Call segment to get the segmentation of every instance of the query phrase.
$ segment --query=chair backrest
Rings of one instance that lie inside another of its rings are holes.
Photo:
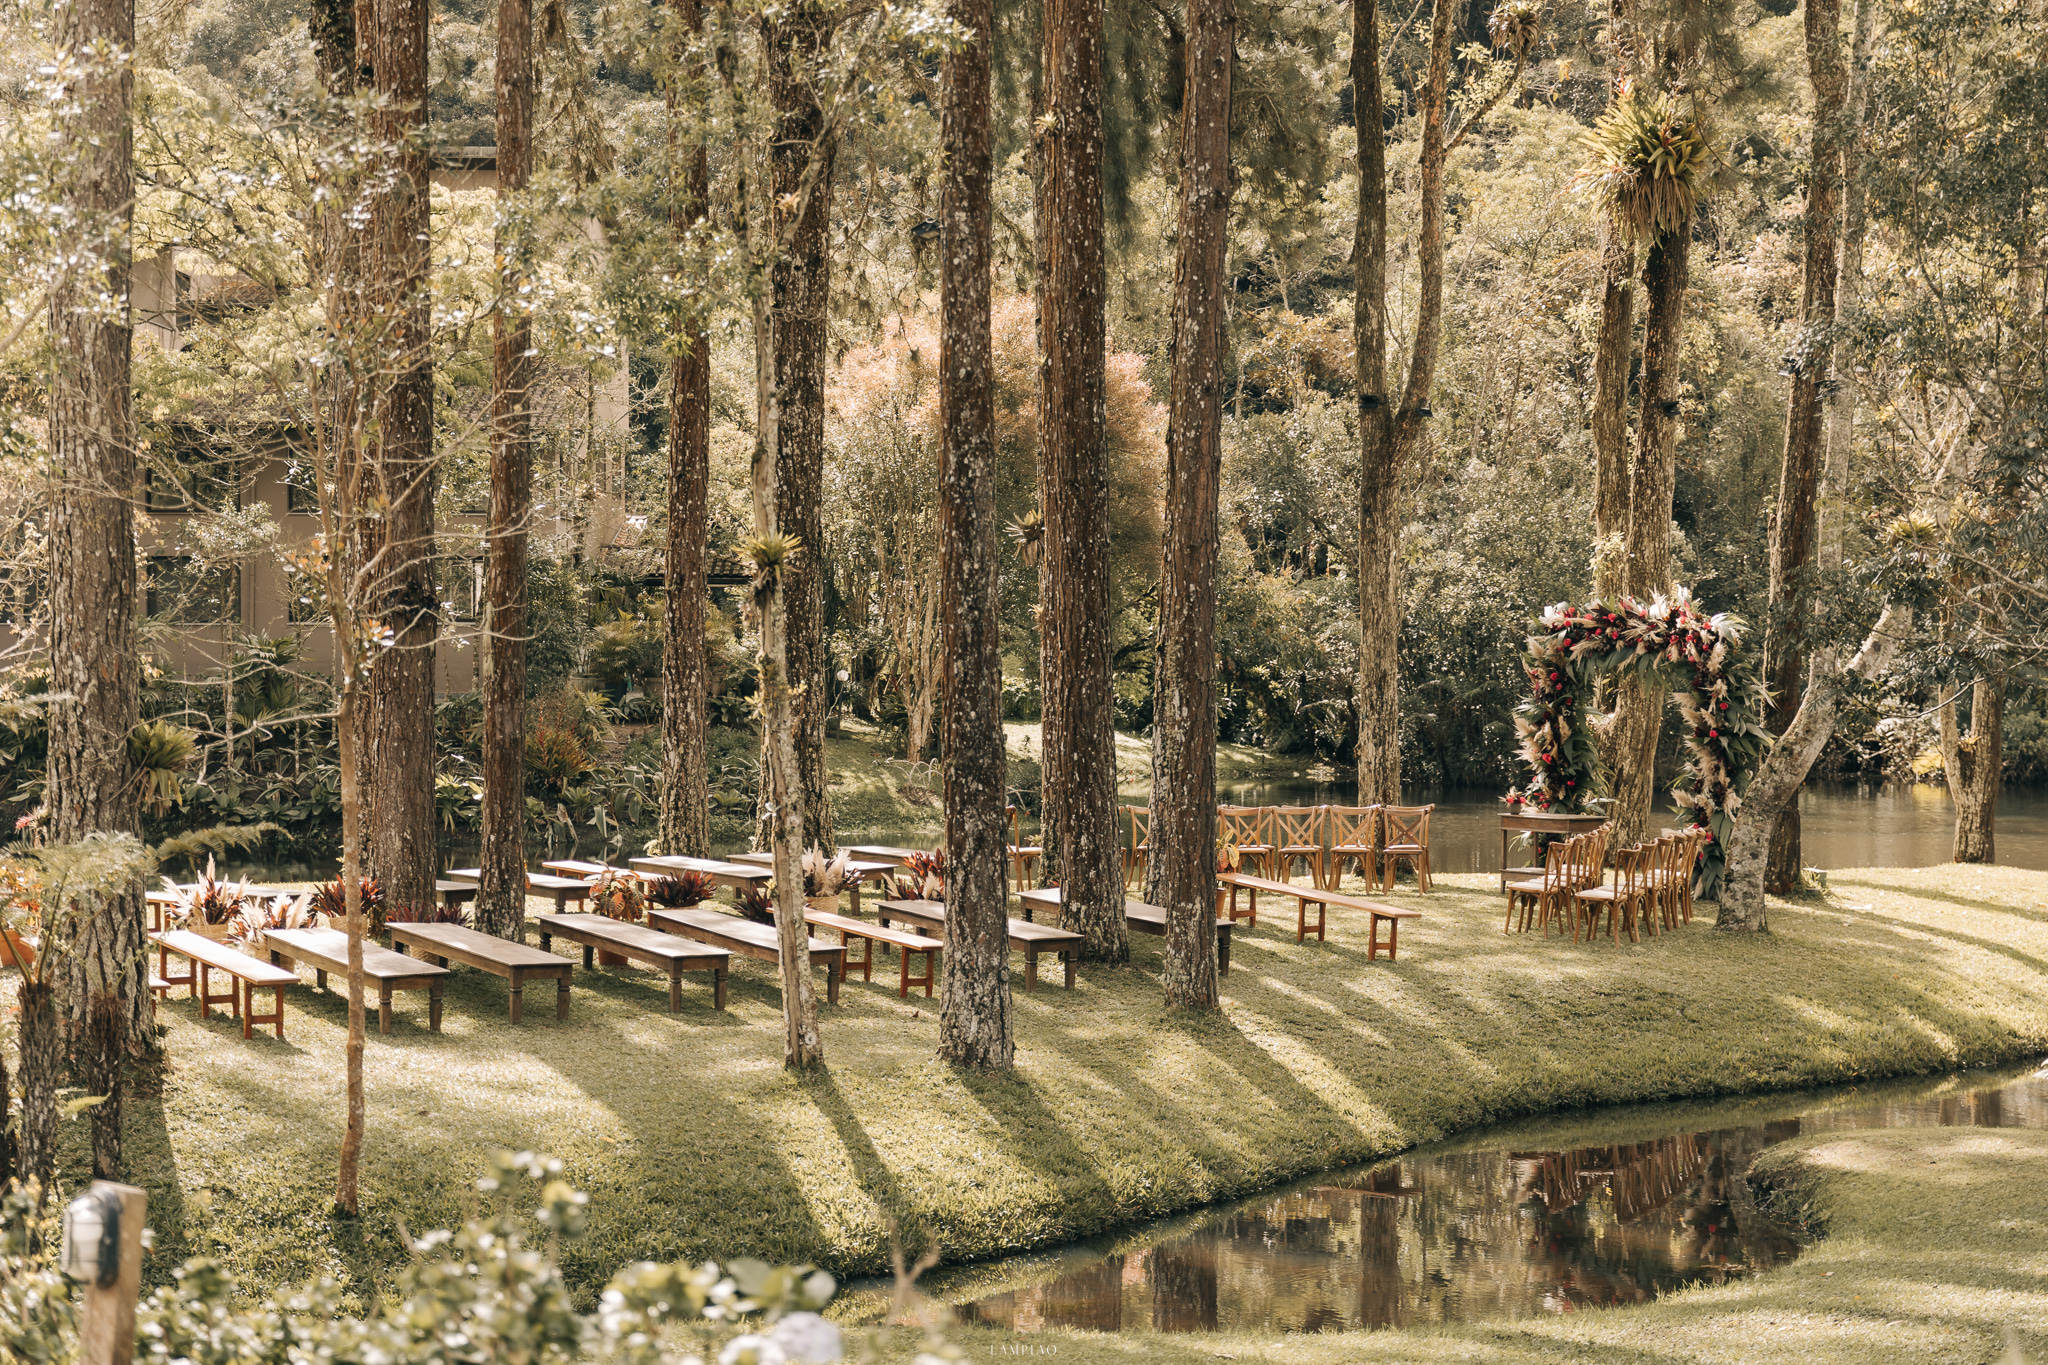
[[[1282,846],[1319,848],[1323,846],[1329,808],[1322,806],[1305,807],[1280,807],[1273,810],[1275,842]]]
[[[1149,807],[1130,806],[1125,808],[1129,815],[1130,847],[1135,849],[1149,844],[1149,834],[1150,814]]]
[[[1336,848],[1375,849],[1379,846],[1378,840],[1381,806],[1374,805],[1361,807],[1333,806],[1325,808],[1328,814],[1331,845]]]
[[[1614,856],[1615,890],[1625,896],[1632,896],[1640,893],[1647,884],[1649,871],[1664,857],[1664,840],[1655,840],[1648,843],[1639,844],[1616,850]]]
[[[1547,893],[1571,889],[1576,875],[1579,846],[1584,836],[1574,836],[1553,841],[1545,850],[1543,881]]]
[[[1271,807],[1218,806],[1219,837],[1242,848],[1248,846],[1267,846],[1273,843],[1270,830]]]
[[[1385,831],[1385,847],[1400,844],[1413,844],[1427,848],[1430,818],[1434,808],[1433,804],[1415,808],[1388,806],[1381,807]]]
[[[1019,843],[1020,814],[1019,809],[1014,805],[1010,805],[1005,808],[1009,819],[1010,833],[1010,844],[1014,847]]]
[[[1608,844],[1611,837],[1612,823],[1599,826],[1585,836],[1586,844],[1579,866],[1580,886],[1595,887],[1601,885],[1604,878]]]

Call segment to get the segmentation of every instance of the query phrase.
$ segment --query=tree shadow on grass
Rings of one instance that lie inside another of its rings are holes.
[[[2037,923],[2048,924],[2048,911],[2040,911],[2007,902],[1968,897],[1920,887],[1904,889],[1872,882],[1843,879],[1832,883],[1831,890],[1853,887],[1860,891],[1904,895],[1916,900],[1937,901],[1987,913],[2010,915]],[[1829,902],[1812,908],[1821,913],[1841,912],[1850,913],[1852,908]]]

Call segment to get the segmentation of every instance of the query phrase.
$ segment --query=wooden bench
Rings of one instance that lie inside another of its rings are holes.
[[[679,856],[651,856],[630,859],[629,864],[631,872],[645,879],[672,876],[681,871],[699,871],[711,876],[715,885],[730,889],[766,886],[773,878],[773,872],[767,869],[745,866],[708,859]]]
[[[1162,937],[1166,935],[1167,912],[1164,908],[1127,897],[1124,902],[1126,920],[1129,931]],[[1028,920],[1036,907],[1048,908],[1058,915],[1063,910],[1062,887],[1048,887],[1026,890],[1018,894]],[[1230,970],[1231,940],[1234,921],[1224,914],[1215,918],[1215,928],[1219,975],[1228,976]]]
[[[447,967],[433,965],[366,941],[362,944],[363,976],[378,987],[379,1034],[390,1034],[394,991],[422,989],[429,991],[430,1030],[441,1031],[444,981],[449,974]],[[333,929],[284,929],[267,931],[262,942],[272,963],[289,968],[302,963],[315,968],[317,985],[325,990],[330,971],[346,977],[348,969],[348,945],[346,932]]]
[[[1237,873],[1219,875],[1219,880],[1231,886],[1233,901],[1239,887],[1246,888],[1254,904],[1260,891],[1295,896],[1298,902],[1297,943],[1305,937],[1305,912],[1307,903],[1317,903],[1319,908],[1317,931],[1319,941],[1324,940],[1324,921],[1328,906],[1335,905],[1369,914],[1369,960],[1374,960],[1383,945],[1388,950],[1390,961],[1397,960],[1398,925],[1401,920],[1419,917],[1422,911],[1397,907],[1351,895],[1302,887]],[[1380,926],[1383,921],[1389,925],[1388,938],[1384,945],[1380,942]]]
[[[1304,941],[1306,933],[1306,906],[1312,902],[1318,906],[1317,936],[1319,941],[1326,941],[1326,920],[1327,904],[1335,893],[1325,892],[1316,887],[1301,888],[1289,883],[1238,872],[1217,873],[1218,882],[1231,888],[1229,914],[1233,921],[1238,918],[1238,892],[1241,887],[1248,891],[1248,910],[1246,916],[1255,927],[1257,922],[1257,896],[1262,890],[1274,895],[1291,895],[1297,899],[1297,943]]]
[[[539,873],[527,872],[528,893],[551,896],[557,913],[563,913],[566,902],[573,900],[581,904],[587,902],[592,889],[590,882],[581,878],[553,876]],[[481,868],[450,869],[448,879],[463,883],[480,883]]]
[[[523,987],[528,978],[553,979],[557,982],[556,1019],[567,1019],[572,965],[568,960],[516,943],[456,925],[395,922],[387,924],[387,930],[399,951],[417,950],[417,955],[446,967],[451,960],[508,979],[510,990],[510,1021],[516,1024],[523,1018]]]
[[[585,970],[593,968],[593,950],[601,948],[631,960],[643,962],[667,973],[669,984],[669,1011],[676,1014],[681,1009],[681,975],[684,971],[705,970],[713,972],[714,1008],[725,1010],[730,951],[676,938],[648,927],[593,914],[537,914],[528,919],[538,929],[541,950],[548,951],[555,936],[582,945]]]
[[[1026,963],[1026,991],[1034,990],[1037,984],[1038,955],[1045,950],[1055,952],[1064,966],[1064,985],[1068,990],[1074,987],[1077,958],[1084,941],[1079,934],[1011,916],[1008,920],[1008,938],[1010,949],[1024,952]],[[924,900],[884,900],[877,905],[878,918],[884,925],[896,919],[917,925],[925,932],[943,940],[946,927],[944,903]]]
[[[252,1025],[274,1024],[276,1038],[284,1038],[283,989],[299,983],[296,974],[248,955],[224,943],[187,930],[172,930],[150,934],[149,939],[159,948],[159,977],[165,984],[188,983],[191,998],[199,1000],[201,1019],[208,1017],[210,1005],[231,1002],[235,1015],[241,1019],[245,1039],[252,1037]],[[274,1011],[261,1017],[254,1014],[253,990],[267,987],[275,989]],[[231,992],[219,996],[210,991],[209,971],[220,970],[231,976]],[[182,977],[171,977],[165,960],[170,953],[185,957],[191,964],[191,973]]]
[[[739,955],[780,965],[781,955],[778,928],[702,907],[648,910],[648,923],[661,931],[715,946]],[[833,945],[821,939],[808,938],[808,951],[814,965],[823,965],[828,971],[828,1003],[837,1004],[840,982],[845,970],[847,951],[843,945]]]
[[[863,968],[863,981],[870,981],[876,943],[894,945],[899,951],[899,998],[906,998],[910,986],[923,986],[926,998],[932,997],[939,941],[927,936],[909,933],[824,910],[806,909],[806,923],[818,928],[838,931],[842,938],[842,947],[848,950],[847,969],[857,964]],[[864,956],[857,960],[850,958],[850,945],[856,938],[864,942]],[[922,976],[911,975],[912,959],[922,954],[924,968]]]
[[[919,855],[921,851],[907,848],[892,846],[860,845],[848,847],[848,852],[867,861],[884,863],[897,868],[906,866],[910,858]]]
[[[450,908],[458,908],[462,905],[477,898],[480,891],[480,883],[471,881],[436,879],[436,893],[442,904]]]

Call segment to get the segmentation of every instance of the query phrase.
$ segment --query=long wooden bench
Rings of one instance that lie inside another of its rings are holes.
[[[895,846],[857,845],[849,847],[847,851],[857,857],[868,861],[884,863],[897,868],[905,866],[911,857],[919,855],[920,850]]]
[[[573,901],[583,904],[587,902],[592,890],[591,883],[586,879],[527,872],[528,893],[552,897],[556,913],[564,913],[566,902]],[[449,880],[474,884],[480,882],[481,868],[450,869],[447,875]]]
[[[1167,912],[1164,908],[1131,898],[1125,898],[1124,903],[1128,931],[1162,937],[1166,936]],[[1063,908],[1062,887],[1048,887],[1023,890],[1018,895],[1028,920],[1036,908],[1046,908],[1059,915]],[[1228,976],[1230,969],[1232,933],[1234,922],[1228,915],[1215,917],[1215,928],[1219,975]]]
[[[671,876],[681,871],[697,871],[707,873],[717,886],[736,890],[751,887],[763,887],[774,878],[771,870],[713,860],[675,855],[641,857],[629,859],[630,870],[644,879]]]
[[[428,990],[430,1030],[441,1031],[444,981],[449,974],[448,968],[427,963],[367,941],[361,945],[364,977],[377,985],[380,1034],[390,1034],[395,990]],[[266,931],[262,942],[272,963],[288,968],[301,964],[315,968],[317,985],[325,990],[330,971],[346,977],[348,969],[348,944],[346,932],[333,929],[282,929]]]
[[[728,950],[686,940],[640,925],[593,914],[536,914],[528,919],[538,929],[541,950],[548,951],[555,936],[583,946],[585,970],[593,968],[593,950],[602,949],[667,972],[669,984],[669,1012],[680,1012],[682,972],[705,970],[713,972],[714,1004],[717,1010],[725,1010],[728,971],[731,955]]]
[[[926,997],[932,997],[936,971],[936,958],[940,943],[927,936],[909,933],[824,910],[806,909],[806,923],[820,929],[835,930],[841,934],[842,946],[848,951],[847,968],[857,965],[863,969],[863,981],[871,981],[875,947],[878,943],[892,945],[898,949],[899,973],[899,998],[906,998],[910,986],[922,986]],[[857,939],[864,943],[864,956],[857,960],[850,956],[851,943]],[[923,975],[911,975],[912,959],[922,955]]]
[[[436,879],[436,894],[442,904],[453,909],[477,898],[480,892],[480,882],[448,879]]]
[[[235,1015],[241,1019],[245,1039],[252,1037],[252,1025],[274,1024],[276,1038],[284,1038],[283,989],[299,982],[295,973],[259,960],[221,942],[187,930],[171,930],[150,934],[149,939],[159,948],[160,977],[165,983],[188,983],[191,997],[200,1001],[200,1018],[207,1018],[211,1004],[231,1003]],[[253,991],[260,988],[272,988],[275,992],[273,1011],[267,1015],[254,1014]],[[230,976],[232,990],[223,996],[210,991],[209,971],[221,970]],[[185,957],[191,964],[190,975],[172,978],[165,962],[170,953]]]
[[[524,985],[529,978],[553,979],[557,982],[556,1019],[567,1019],[572,965],[567,959],[457,925],[395,922],[386,925],[394,944],[402,951],[417,950],[417,955],[446,967],[451,960],[508,979],[510,1019],[515,1024],[522,1020]]]
[[[648,923],[661,931],[727,949],[735,954],[780,965],[781,955],[778,928],[703,907],[649,909]],[[836,1005],[846,964],[847,948],[815,938],[808,938],[808,953],[814,965],[823,965],[828,973],[828,1002]]]
[[[1369,960],[1374,960],[1382,945],[1388,950],[1390,961],[1397,960],[1398,925],[1401,920],[1419,917],[1422,912],[1415,909],[1397,907],[1351,895],[1289,884],[1239,873],[1219,874],[1218,880],[1230,886],[1233,903],[1240,887],[1248,892],[1255,910],[1259,892],[1293,896],[1298,902],[1297,942],[1304,941],[1306,904],[1318,904],[1317,934],[1319,941],[1324,940],[1327,906],[1334,905],[1367,913],[1369,917]],[[1390,927],[1385,945],[1380,942],[1380,927],[1383,921]]]
[[[1038,957],[1041,952],[1052,951],[1064,965],[1064,985],[1068,990],[1074,987],[1077,958],[1084,942],[1080,934],[1010,916],[1007,921],[1009,948],[1025,953],[1026,964],[1025,990],[1034,990],[1038,980]],[[942,902],[919,900],[886,900],[877,904],[877,915],[884,925],[895,919],[918,925],[925,932],[943,940],[946,929],[945,908]]]

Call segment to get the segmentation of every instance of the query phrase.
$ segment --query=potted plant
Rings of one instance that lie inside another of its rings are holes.
[[[741,917],[757,923],[772,925],[776,922],[774,912],[776,888],[772,881],[761,886],[747,886],[738,890],[735,897],[736,905]]]
[[[813,909],[833,911],[838,908],[840,894],[851,881],[850,855],[844,850],[829,858],[814,844],[802,857],[806,904]]]
[[[384,934],[387,918],[384,891],[376,878],[365,876],[360,881],[360,908],[365,920],[365,932],[372,937],[380,937]],[[318,887],[312,894],[311,909],[329,923],[336,924],[345,922],[345,886],[341,879],[337,878]]]
[[[595,913],[617,920],[636,924],[644,918],[646,899],[639,878],[628,873],[606,872],[593,879],[590,903]],[[600,965],[616,966],[625,965],[628,960],[624,955],[600,948],[596,954]]]
[[[893,878],[892,898],[900,900],[923,900],[942,903],[946,900],[945,885],[946,856],[943,847],[923,852],[913,852],[904,859],[901,873]]]
[[[645,883],[645,898],[651,905],[663,908],[687,908],[712,900],[717,885],[709,873],[695,870],[686,870],[673,875],[654,878]]]
[[[188,930],[207,938],[225,942],[235,933],[246,890],[246,881],[230,884],[217,879],[214,857],[210,853],[206,868],[200,879],[188,887],[181,887],[168,876],[163,878],[164,886],[176,900],[166,909],[165,922],[169,928]]]
[[[228,940],[243,951],[259,956],[264,952],[263,937],[270,930],[328,927],[327,917],[315,908],[316,892],[305,892],[296,897],[282,895],[272,898],[268,903],[258,900],[244,904],[231,922]]]

